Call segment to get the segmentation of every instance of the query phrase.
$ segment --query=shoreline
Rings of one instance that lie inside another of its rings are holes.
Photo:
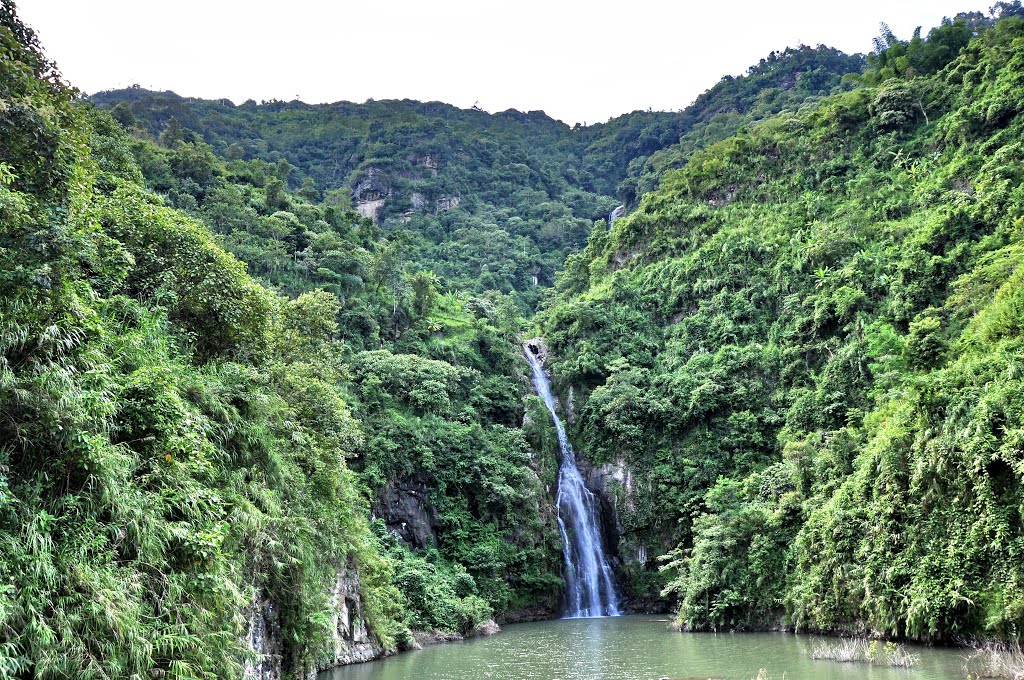
[[[781,624],[763,627],[728,630],[696,630],[681,628],[674,620],[671,613],[631,612],[620,617],[643,617],[645,622],[664,624],[667,630],[678,634],[717,636],[773,633],[798,637],[814,637],[835,640],[858,640],[892,642],[913,647],[961,650],[966,653],[979,653],[1015,643],[997,638],[972,637],[959,640],[921,640],[880,635],[876,632],[865,634],[849,630],[798,630],[794,627]],[[433,646],[460,642],[497,635],[504,632],[504,626],[562,620],[564,617],[550,615],[546,616],[499,616],[481,623],[466,634],[460,634],[437,630],[431,631],[413,631],[413,645],[388,652],[383,650],[376,656],[317,670],[317,677],[337,669],[387,658]],[[619,618],[615,617],[593,617],[598,618]]]

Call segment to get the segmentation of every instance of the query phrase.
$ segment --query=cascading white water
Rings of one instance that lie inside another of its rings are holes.
[[[585,485],[577,466],[575,454],[562,423],[556,412],[556,402],[539,358],[527,344],[524,348],[532,369],[534,386],[549,410],[556,429],[561,455],[556,502],[558,523],[564,547],[567,617],[618,616],[620,612],[608,562],[602,544],[595,496]]]
[[[614,222],[614,221],[622,217],[625,213],[626,209],[626,205],[619,205],[609,212],[607,219],[607,225],[609,230]]]

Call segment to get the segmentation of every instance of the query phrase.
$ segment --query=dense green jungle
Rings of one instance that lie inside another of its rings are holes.
[[[563,607],[562,541],[553,504],[559,464],[555,427],[531,383],[521,343],[538,335],[586,478],[601,500],[602,525],[625,606],[632,612],[671,612],[686,630],[792,629],[923,641],[1020,640],[1024,618],[1024,12],[1019,1],[957,16],[904,40],[884,27],[868,56],[803,45],[772,53],[738,77],[726,76],[681,112],[632,112],[599,124],[569,126],[538,111],[495,113],[411,100],[324,104],[191,99],[138,87],[85,95],[66,82],[9,0],[0,4],[0,678],[288,678],[413,647],[423,635],[468,637],[500,622],[556,617]]]

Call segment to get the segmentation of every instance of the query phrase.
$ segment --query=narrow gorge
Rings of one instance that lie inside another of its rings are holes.
[[[745,72],[712,78],[669,110],[639,109],[590,125],[530,111],[402,99],[348,101],[350,77],[320,78],[333,100],[224,99],[217,87],[245,83],[246,59],[200,64],[217,97],[207,99],[133,86],[84,94],[68,81],[42,45],[80,40],[76,68],[123,68],[159,41],[217,23],[216,14],[121,12],[137,36],[185,17],[191,26],[134,42],[128,58],[93,60],[100,27],[120,26],[103,3],[25,4],[41,31],[26,24],[14,0],[0,0],[0,679],[349,680],[758,678],[912,680],[1024,677],[1024,6],[1017,0],[941,18],[918,2],[903,8],[927,26],[858,37],[865,54],[801,45],[745,57]],[[454,87],[535,85],[544,74],[577,77],[562,61],[522,78],[460,79],[431,61],[464,38],[446,13],[419,3],[417,21],[444,20],[427,42],[393,39],[410,14],[398,10],[339,41],[327,10],[349,17],[371,6],[307,3],[217,26],[211,48],[242,36],[248,51],[265,25],[261,87],[278,66],[292,78],[311,73],[315,32],[279,29],[295,15],[331,32],[332,74],[369,75],[375,87],[410,69],[385,67],[385,52],[413,59]],[[629,39],[643,38],[644,73],[668,67],[651,91],[672,94],[706,62],[689,41],[651,39],[700,8],[680,2],[645,14],[642,28],[623,21],[613,49],[585,54],[624,62]],[[378,35],[373,66],[341,59],[356,37]],[[574,29],[549,24],[567,41],[598,9],[573,10]],[[541,42],[501,54],[515,65],[551,46]],[[474,36],[503,23],[481,4]],[[668,43],[682,64],[657,63],[647,52]],[[489,44],[452,53],[485,64]],[[831,8],[864,17],[870,4]],[[560,83],[555,99],[588,90]],[[195,62],[159,55],[175,69]],[[604,106],[626,88],[598,94]]]

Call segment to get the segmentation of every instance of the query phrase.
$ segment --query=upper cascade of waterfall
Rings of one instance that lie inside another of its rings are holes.
[[[607,224],[610,229],[614,221],[620,218],[625,214],[626,210],[626,205],[619,205],[609,212],[607,219]]]
[[[523,347],[532,369],[533,383],[538,394],[545,402],[555,426],[561,454],[556,501],[558,524],[564,547],[566,594],[566,616],[570,618],[619,615],[620,611],[612,577],[612,572],[603,548],[596,498],[586,486],[577,466],[576,457],[563,424],[557,413],[557,403],[534,343],[528,343]]]

